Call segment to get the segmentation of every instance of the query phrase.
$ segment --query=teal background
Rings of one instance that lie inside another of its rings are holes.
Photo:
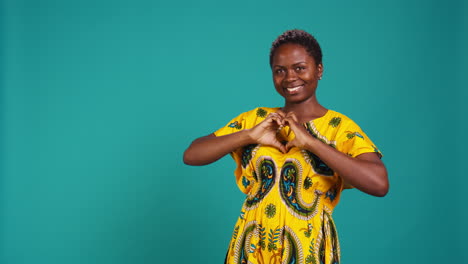
[[[467,215],[465,194],[466,132],[468,5],[465,1],[396,0],[392,1],[164,1],[102,1],[5,0],[1,2],[0,61],[1,108],[0,125],[0,263],[15,264],[28,263],[222,263],[243,199],[234,182],[234,163],[227,157],[206,167],[190,167],[182,163],[182,153],[194,138],[213,132],[241,112],[260,106],[280,106],[283,102],[273,89],[268,61],[269,47],[275,37],[291,27],[305,29],[316,36],[323,48],[325,73],[318,90],[319,99],[325,106],[348,115],[358,123],[383,152],[391,183],[391,190],[385,198],[372,197],[356,190],[346,191],[334,214],[341,240],[342,263],[466,263],[465,242]]]

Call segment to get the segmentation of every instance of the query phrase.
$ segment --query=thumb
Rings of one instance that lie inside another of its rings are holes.
[[[271,145],[279,150],[283,153],[287,153],[287,149],[286,149],[285,145],[284,145],[278,141],[273,141]]]
[[[285,146],[286,152],[290,152],[288,151],[295,146],[294,141],[296,140],[291,140],[293,141],[289,141]]]
[[[296,131],[297,130],[299,125],[294,119],[290,118],[286,118],[285,121],[286,124],[290,127],[292,131]]]

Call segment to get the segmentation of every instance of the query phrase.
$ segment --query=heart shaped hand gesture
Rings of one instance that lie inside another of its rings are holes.
[[[272,146],[280,150],[281,152],[286,153],[287,151],[286,146],[284,145],[278,140],[277,135],[278,131],[284,126],[284,116],[279,113],[270,113],[263,121],[251,129],[250,134],[251,138],[257,143],[264,145]]]
[[[293,140],[289,141],[285,147],[288,152],[292,147],[297,147],[301,149],[307,149],[310,142],[315,139],[309,134],[309,133],[303,125],[298,122],[298,118],[297,117],[294,113],[290,112],[283,119],[284,124],[290,127],[290,128],[293,133]]]
[[[272,146],[278,149],[283,153],[287,153],[291,148],[296,147],[303,149],[306,149],[308,144],[314,139],[302,125],[298,121],[298,119],[295,114],[291,112],[286,115],[281,112],[269,114],[266,119],[253,128],[252,127],[250,135],[255,142],[260,144]],[[290,141],[285,145],[280,142],[278,138],[278,132],[285,126],[289,126],[293,135],[293,140]]]

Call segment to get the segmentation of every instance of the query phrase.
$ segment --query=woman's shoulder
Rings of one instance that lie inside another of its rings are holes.
[[[345,120],[351,120],[351,118],[346,115],[342,113],[332,109],[328,109],[328,113],[327,114],[334,117],[339,117]]]
[[[335,111],[331,111],[330,114],[331,119],[329,125],[334,125],[332,121],[333,118],[340,119],[339,123],[336,127],[336,133],[334,138],[336,138],[339,150],[342,152],[346,153],[350,156],[355,157],[362,153],[369,152],[376,152],[382,158],[382,154],[380,151],[359,125],[349,117],[341,113]]]
[[[330,124],[329,125],[336,127],[341,126],[355,125],[356,124],[351,118],[344,114],[340,112],[330,109],[328,109],[328,111],[326,115],[327,119],[326,121]]]
[[[359,125],[352,119],[346,115],[336,111],[329,110],[329,115],[327,120],[326,120],[324,125],[330,128],[329,130],[331,134],[335,130],[334,138],[341,138],[344,140],[352,139],[356,136],[359,138],[363,139],[367,138],[366,134],[365,134],[360,125]]]
[[[277,111],[280,107],[256,107],[256,108],[243,112],[238,115],[231,120],[226,126],[226,128],[231,129],[237,129],[233,132],[243,129],[246,129],[254,127],[257,124],[263,121],[269,114]]]

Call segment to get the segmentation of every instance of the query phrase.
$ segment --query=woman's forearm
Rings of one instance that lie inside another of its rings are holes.
[[[284,152],[286,151],[286,147],[277,140],[276,135],[282,123],[281,116],[275,113],[271,113],[261,122],[252,128],[241,130],[241,131],[226,135],[217,137],[213,134],[194,140],[184,154],[184,163],[190,165],[194,165],[196,166],[209,164],[219,159],[225,155],[243,146],[251,144],[259,144],[273,146]]]
[[[376,153],[364,153],[355,158],[349,156],[313,138],[305,148],[315,154],[339,175],[345,180],[345,182],[364,192],[372,195],[381,197],[387,194],[389,187],[387,172],[386,168],[379,158]]]
[[[239,148],[249,144],[253,144],[253,141],[249,134],[249,130],[247,129],[238,132],[223,136],[218,137],[213,134],[199,138],[193,141],[191,145],[187,149],[184,153],[183,159],[185,164],[190,165],[197,166],[206,165],[216,161],[224,156],[229,153],[234,151]]]

